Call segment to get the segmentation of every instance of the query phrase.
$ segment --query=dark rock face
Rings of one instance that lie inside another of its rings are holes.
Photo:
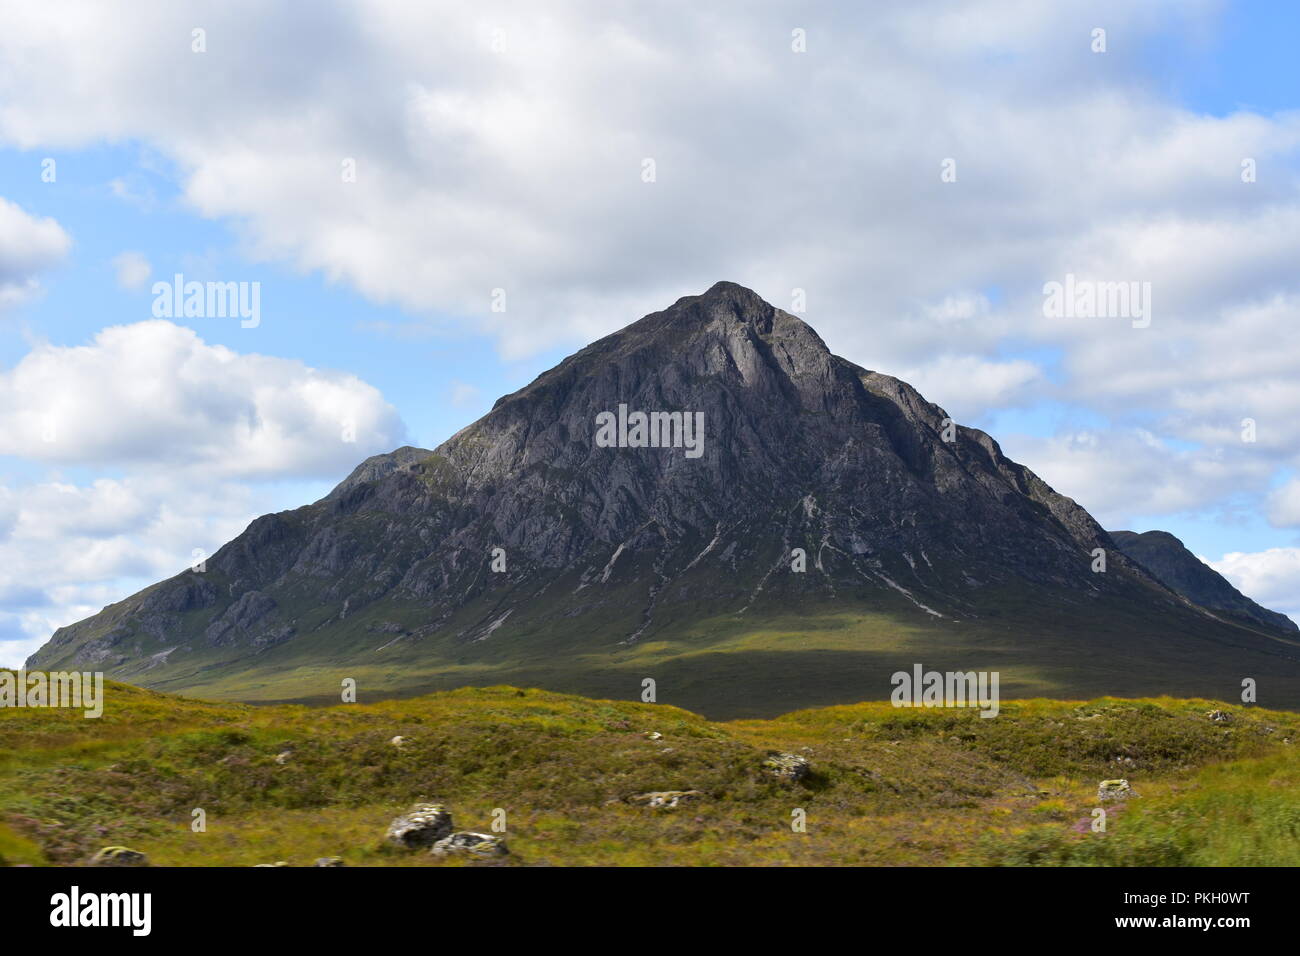
[[[1141,608],[1169,618],[1171,630],[1201,613],[1130,559],[1088,513],[1003,454],[987,433],[959,426],[905,383],[833,356],[811,327],[734,283],[720,283],[589,345],[514,394],[433,451],[406,447],[366,460],[324,499],[295,511],[263,516],[209,560],[205,573],[185,572],[57,632],[28,666],[96,664],[125,680],[142,674],[177,689],[202,667],[290,653],[303,641],[339,660],[362,660],[436,641],[468,659],[482,648],[544,646],[553,655],[584,634],[588,646],[614,647],[672,633],[708,614],[751,615],[844,602],[924,624],[1014,618],[1026,608]],[[699,456],[686,447],[602,447],[595,438],[603,413],[617,415],[679,413],[704,424]],[[1091,572],[1094,549],[1107,551],[1107,572]]]
[[[1200,606],[1260,627],[1292,634],[1300,630],[1289,617],[1262,607],[1242,594],[1223,577],[1192,554],[1176,536],[1159,530],[1139,534],[1129,531],[1113,531],[1111,535],[1117,546],[1168,587]]]

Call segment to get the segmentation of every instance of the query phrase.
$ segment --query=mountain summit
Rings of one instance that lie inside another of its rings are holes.
[[[1003,693],[1156,693],[1234,695],[1242,677],[1270,676],[1300,691],[1300,644],[1269,622],[1218,616],[1165,585],[1122,550],[1085,510],[1004,455],[987,433],[959,426],[905,383],[834,356],[810,326],[737,284],[724,282],[644,318],[572,355],[432,451],[408,447],[368,459],[321,501],[292,511],[263,516],[206,562],[59,631],[28,663],[33,667],[93,667],[138,684],[248,699],[326,699],[350,676],[364,692],[391,694],[473,683],[531,684],[624,698],[640,694],[645,678],[657,681],[659,699],[720,715],[770,713],[791,707],[889,696],[889,674],[914,664],[1003,670]]]

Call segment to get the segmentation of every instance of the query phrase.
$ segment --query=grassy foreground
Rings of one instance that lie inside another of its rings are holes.
[[[806,710],[771,719],[718,723],[667,705],[601,700],[507,687],[462,690],[367,705],[255,707],[182,698],[109,683],[104,718],[87,721],[76,711],[0,709],[0,864],[83,864],[101,846],[124,845],[146,852],[154,865],[236,866],[340,856],[350,865],[461,865],[383,845],[387,823],[415,801],[437,801],[451,809],[457,829],[489,831],[496,811],[504,811],[509,855],[493,865],[1300,865],[1300,715],[1196,700],[1017,701],[991,720],[964,710],[910,710],[874,703]],[[1106,833],[1091,829],[1099,780],[1126,777],[1139,796],[1107,807]],[[763,760],[773,750],[803,755],[814,771],[801,782],[782,781],[764,771]],[[652,809],[625,802],[635,792],[699,789],[704,797],[674,809]],[[190,829],[196,807],[206,814],[206,833]],[[798,810],[806,814],[806,833],[791,828]],[[1216,708],[1230,714],[1225,724],[1206,716]]]

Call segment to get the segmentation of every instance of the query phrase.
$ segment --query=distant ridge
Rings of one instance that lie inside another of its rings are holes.
[[[1131,558],[1139,563],[1164,584],[1200,606],[1258,626],[1293,634],[1300,631],[1300,627],[1287,616],[1265,608],[1243,595],[1223,577],[1188,550],[1178,538],[1168,532],[1153,530],[1141,534],[1128,531],[1109,532],[1117,545]]]

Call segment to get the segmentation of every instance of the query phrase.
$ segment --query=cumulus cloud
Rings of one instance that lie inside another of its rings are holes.
[[[1064,432],[1047,438],[1016,435],[1001,436],[1001,447],[1014,459],[1032,463],[1033,469],[1057,491],[1074,499],[1108,529],[1129,528],[1135,515],[1190,513],[1212,507],[1235,495],[1250,492],[1263,493],[1272,470],[1265,461],[1248,457],[1234,457],[1209,449],[1173,449],[1153,434],[1140,429],[1082,430]]]
[[[750,285],[782,307],[804,289],[810,318],[833,348],[867,367],[939,384],[944,405],[971,411],[1022,404],[1044,393],[1044,382],[1004,348],[1009,341],[1063,352],[1056,397],[1124,418],[1133,408],[1161,409],[1162,419],[1142,423],[1168,437],[1228,447],[1242,417],[1269,420],[1254,451],[1286,459],[1300,444],[1300,390],[1283,359],[1297,342],[1300,114],[1201,116],[1163,99],[1145,73],[1144,44],[1157,33],[1194,35],[1212,27],[1221,8],[1213,0],[1132,4],[1123,0],[919,2],[876,10],[770,1],[727,13],[684,1],[648,9],[587,0],[556,10],[489,1],[465,8],[378,1],[329,4],[305,23],[292,3],[70,2],[55,13],[36,4],[11,12],[0,46],[0,139],[27,148],[135,138],[177,163],[191,209],[238,224],[245,254],[315,272],[440,324],[450,318],[496,336],[507,356],[585,342],[724,277]],[[1042,284],[1066,274],[1152,282],[1156,316],[1147,330],[1121,319],[1059,320],[1042,316]],[[1112,43],[1104,56],[1091,52],[1091,29],[1104,21]],[[1257,182],[1241,181],[1242,158],[1258,163]],[[206,30],[206,53],[190,48],[196,23]],[[806,30],[806,53],[791,49],[793,28]],[[956,181],[940,180],[944,160],[955,161]]]
[[[1044,377],[1041,369],[1034,363],[1026,360],[992,361],[969,355],[946,355],[912,369],[900,371],[897,376],[913,385],[928,399],[934,402],[959,419],[974,417],[989,408],[1006,406],[1030,397],[1032,386],[1043,383]]]
[[[103,329],[90,344],[78,346],[39,345],[11,370],[0,373],[0,417],[10,424],[0,435],[0,452],[50,464],[150,465],[233,478],[255,478],[335,475],[368,455],[401,445],[406,433],[398,414],[377,389],[353,375],[312,368],[296,360],[235,352],[223,346],[205,344],[195,331],[161,319]]]
[[[866,367],[908,378],[959,417],[1048,398],[1092,410],[1124,427],[1002,443],[1113,528],[1131,516],[1202,508],[1235,493],[1264,498],[1272,475],[1300,464],[1300,390],[1292,357],[1300,352],[1300,114],[1208,116],[1169,102],[1148,76],[1144,45],[1156,32],[1195,34],[1214,25],[1215,0],[1078,0],[813,6],[776,0],[726,10],[682,0],[649,6],[582,0],[558,8],[489,2],[457,6],[379,0],[321,5],[307,20],[294,2],[75,1],[15,6],[0,33],[0,142],[23,148],[75,148],[135,139],[175,164],[190,209],[235,224],[244,255],[317,273],[439,328],[452,321],[496,336],[507,357],[585,342],[723,278],[746,283],[782,308],[802,289],[809,318],[834,350]],[[319,473],[398,443],[396,417],[364,383],[278,359],[231,355],[166,322],[109,329],[87,347],[38,349],[0,378],[1,450],[47,462],[197,462],[223,476]],[[1042,284],[1067,276],[1152,283],[1152,324],[1136,329],[1126,317],[1055,319],[1042,314]],[[0,203],[0,299],[25,297],[68,244],[58,225]],[[1287,489],[1273,496],[1273,521],[1289,525],[1298,512]],[[1050,379],[1019,353],[1060,355]],[[1106,24],[1111,52],[1091,53],[1091,29]],[[347,415],[355,415],[357,444],[337,440]],[[1257,161],[1258,181],[1242,182],[1241,161]],[[807,52],[791,49],[792,29],[806,29]],[[206,53],[191,50],[194,27],[206,30]],[[956,181],[940,180],[944,160],[955,161]],[[16,230],[41,241],[6,242]]]
[[[0,452],[51,466],[48,475],[18,484],[0,484],[0,666],[20,663],[58,627],[74,622],[152,582],[176,573],[234,537],[258,514],[306,502],[310,479],[340,479],[364,457],[403,444],[406,427],[377,389],[352,375],[313,368],[294,360],[238,352],[204,342],[194,331],[160,319],[104,329],[89,344],[74,346],[37,345],[11,369],[0,372]],[[82,466],[98,477],[76,479],[60,476],[67,466]]]
[[[142,586],[175,573],[203,557],[240,532],[255,515],[269,509],[271,499],[245,485],[227,481],[197,481],[172,475],[133,475],[118,479],[97,479],[83,486],[64,481],[39,481],[16,487],[0,486],[0,666],[16,666],[48,639],[54,629],[86,617]]]
[[[1207,563],[1231,582],[1237,589],[1265,607],[1280,611],[1300,622],[1300,548],[1283,548],[1271,548],[1261,552],[1248,553],[1236,552],[1225,554],[1220,561]]]
[[[39,274],[61,260],[71,247],[71,238],[53,218],[33,216],[14,203],[0,196],[0,308],[23,302],[40,290]]]
[[[201,3],[182,10],[158,0],[121,8],[90,0],[60,8],[57,33],[40,7],[14,12],[0,52],[42,51],[0,74],[0,135],[23,147],[135,136],[171,156],[186,169],[185,196],[198,211],[242,222],[249,251],[349,282],[369,296],[416,310],[452,311],[496,333],[510,353],[592,337],[723,277],[747,282],[779,301],[795,286],[809,289],[820,319],[854,345],[879,345],[885,359],[913,350],[854,336],[855,326],[901,317],[913,306],[991,281],[1041,279],[1053,255],[1096,240],[1103,255],[1117,216],[1214,201],[1209,216],[1232,216],[1237,159],[1244,148],[1262,159],[1294,145],[1297,123],[1193,117],[1132,91],[1138,67],[1120,49],[1137,49],[1152,30],[1198,24],[1212,3],[1062,3],[1045,12],[1019,0],[908,4],[887,11],[768,2],[725,13],[682,1],[644,10],[625,4],[577,2],[559,11],[490,2],[462,8],[389,2],[335,4],[301,23],[293,4]],[[1102,58],[1089,52],[1091,27],[1103,19],[1124,43]],[[189,34],[197,22],[207,31],[206,53],[192,53]],[[958,182],[941,184],[938,164],[956,158]],[[494,287],[510,293],[506,312],[489,311]],[[807,53],[791,50],[791,28],[807,29]],[[1014,61],[1014,70],[990,68],[991,55]],[[645,159],[655,161],[655,182],[641,178]]]
[[[1269,495],[1267,512],[1270,523],[1278,527],[1300,527],[1300,480],[1292,479],[1276,489]]]

